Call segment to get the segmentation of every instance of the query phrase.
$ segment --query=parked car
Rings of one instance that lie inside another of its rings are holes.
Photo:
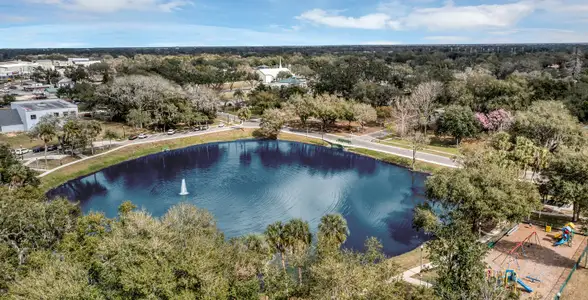
[[[172,135],[176,133],[176,131],[172,129],[169,129],[167,132],[168,135]]]
[[[139,137],[136,135],[133,135],[129,136],[128,140],[135,140]]]
[[[52,145],[47,145],[47,151],[53,151],[58,150],[59,146],[54,144]]]
[[[36,153],[44,152],[44,146],[38,146],[33,148],[32,147],[32,152],[35,153]]]
[[[138,139],[144,139],[148,138],[148,135],[141,133],[143,134],[139,134],[138,136]]]
[[[217,126],[220,128],[225,127],[225,125],[226,124],[222,123]]]
[[[12,152],[16,155],[22,155],[30,152],[30,150],[25,148],[19,148],[17,149],[13,149]]]

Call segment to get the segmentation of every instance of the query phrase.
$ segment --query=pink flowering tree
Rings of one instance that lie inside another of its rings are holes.
[[[497,109],[499,110],[492,111],[487,114],[481,113],[476,113],[476,117],[486,131],[503,131],[508,130],[513,123],[514,119],[513,115],[509,112],[503,109]]]

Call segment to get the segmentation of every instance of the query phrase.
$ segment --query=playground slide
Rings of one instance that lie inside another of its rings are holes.
[[[520,279],[517,278],[517,283],[523,287],[525,291],[530,293],[534,291],[528,286]]]
[[[554,242],[554,246],[558,246],[563,244],[567,242],[568,240],[568,238],[566,237],[561,238],[559,241],[558,240],[555,244]]]

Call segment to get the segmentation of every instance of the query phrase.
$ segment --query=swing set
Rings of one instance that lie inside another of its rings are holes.
[[[526,237],[514,247],[507,252],[502,253],[491,261],[494,262],[501,258],[503,259],[500,263],[501,268],[507,261],[506,270],[513,269],[510,264],[516,265],[516,270],[520,271],[521,269],[519,262],[519,258],[528,257],[524,247],[531,247],[533,243],[536,246],[540,246],[541,244],[538,234],[534,231]],[[524,277],[533,283],[537,282],[541,282],[541,278],[543,274],[543,272],[537,275],[537,262],[535,262],[532,274]]]

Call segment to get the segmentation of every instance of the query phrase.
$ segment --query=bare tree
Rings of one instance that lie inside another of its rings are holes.
[[[413,125],[417,114],[409,98],[405,97],[401,97],[394,101],[394,106],[391,115],[394,121],[397,134],[404,137],[408,131]]]
[[[214,91],[209,88],[203,86],[197,85],[188,85],[183,88],[183,91],[186,97],[196,110],[202,112],[212,112],[217,110],[219,106],[220,100],[218,96]]]
[[[411,103],[414,107],[418,115],[418,119],[419,125],[423,126],[424,130],[423,131],[426,136],[427,128],[431,114],[433,113],[434,106],[434,102],[439,95],[441,94],[443,86],[442,82],[432,81],[419,84],[412,92],[410,99]]]

